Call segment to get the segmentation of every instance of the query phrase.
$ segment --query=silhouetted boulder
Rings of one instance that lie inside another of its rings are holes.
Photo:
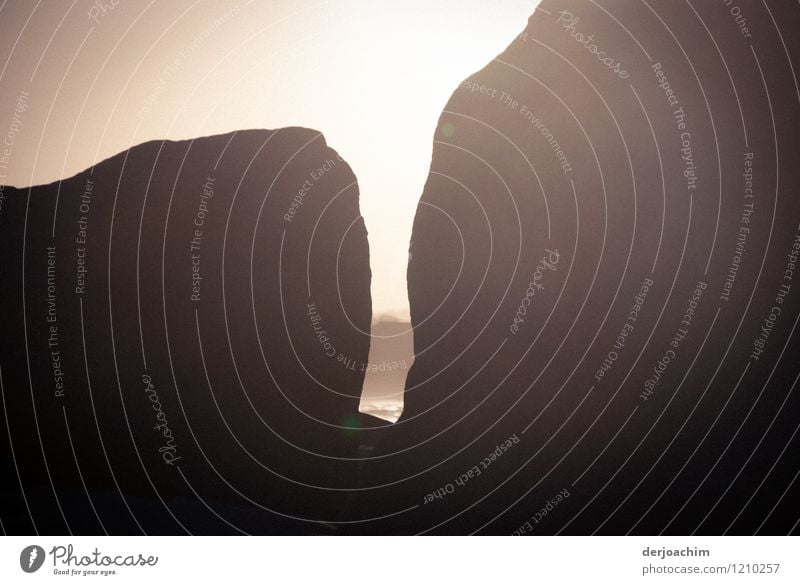
[[[690,6],[676,3],[647,4],[622,1],[572,4],[545,0],[507,50],[462,83],[446,105],[435,134],[431,171],[415,218],[408,277],[416,359],[407,379],[403,414],[381,446],[388,459],[379,472],[384,480],[410,485],[397,507],[418,502],[422,509],[404,528],[462,533],[478,529],[510,533],[529,521],[535,533],[567,532],[692,531],[714,511],[699,530],[718,534],[734,521],[762,472],[749,468],[741,476],[739,497],[727,497],[731,480],[757,447],[779,456],[794,427],[785,420],[762,444],[760,431],[731,451],[724,448],[765,383],[780,396],[754,424],[763,428],[780,409],[792,375],[781,362],[784,382],[775,382],[765,364],[775,364],[799,308],[796,298],[783,313],[781,340],[769,343],[770,357],[751,355],[764,319],[769,317],[797,230],[798,208],[793,196],[800,179],[790,160],[798,147],[798,133],[780,120],[798,120],[800,103],[789,60],[799,54],[796,41],[784,49],[774,23],[786,34],[800,14],[795,6],[774,7],[776,21],[761,7]],[[776,487],[736,529],[753,531],[781,494]],[[530,519],[565,488],[572,494],[537,524]],[[521,439],[485,470],[480,462],[514,434]],[[771,530],[791,528],[774,515]],[[455,481],[476,466],[482,474]],[[425,504],[423,495],[445,489]],[[740,28],[745,17],[750,36]]]
[[[365,363],[369,345],[370,310],[368,248],[354,174],[318,132],[298,127],[272,131],[253,130],[178,142],[148,142],[113,157],[69,179],[28,189],[6,188],[0,224],[3,334],[0,347],[5,407],[22,485],[27,493],[38,493],[32,511],[38,530],[59,533],[65,530],[59,503],[73,532],[97,532],[102,529],[90,508],[94,499],[106,530],[136,532],[133,515],[146,531],[228,531],[200,502],[215,501],[221,511],[238,506],[251,510],[241,523],[241,530],[275,531],[283,517],[264,512],[253,501],[288,516],[326,520],[344,514],[343,493],[327,489],[352,486],[356,463],[336,459],[358,456],[359,428],[368,417],[357,414],[363,371],[345,366],[342,356]],[[4,512],[6,527],[30,526],[16,478],[4,474],[4,507],[21,520],[17,526]],[[132,515],[122,501],[131,499]]]

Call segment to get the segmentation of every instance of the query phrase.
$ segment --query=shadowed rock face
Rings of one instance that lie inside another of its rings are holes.
[[[58,487],[70,527],[78,533],[101,530],[82,491],[81,478],[105,505],[120,508],[107,529],[137,531],[119,493],[155,511],[138,517],[148,531],[181,531],[176,519],[193,531],[219,527],[194,523],[181,507],[180,497],[199,506],[192,489],[204,498],[249,504],[224,483],[228,482],[247,497],[287,514],[326,519],[343,506],[323,490],[295,486],[290,499],[276,476],[323,488],[347,486],[347,464],[334,458],[354,456],[359,434],[351,430],[368,418],[357,413],[363,370],[346,364],[367,362],[370,310],[368,248],[354,174],[318,132],[297,128],[274,131],[245,131],[181,142],[152,142],[137,146],[65,181],[26,189],[6,188],[0,231],[3,284],[0,303],[4,331],[0,343],[5,411],[10,421],[14,452],[26,491],[47,494],[35,500],[37,529],[64,532],[64,524],[47,477]],[[16,478],[4,473],[4,489],[18,492],[4,503],[18,518],[27,519]],[[257,509],[263,530],[274,530],[276,517]]]
[[[722,531],[740,510],[723,496],[728,480],[743,458],[731,452],[685,509],[678,509],[719,460],[721,449],[700,440],[725,405],[752,350],[752,342],[787,260],[767,247],[776,227],[785,246],[797,236],[797,206],[787,186],[799,184],[796,171],[775,178],[798,147],[798,136],[778,121],[798,118],[798,99],[788,59],[799,54],[796,42],[784,52],[769,14],[752,6],[747,15],[750,31],[760,30],[755,62],[748,38],[725,7],[707,5],[694,15],[687,5],[661,3],[651,11],[645,4],[622,1],[572,4],[545,0],[509,48],[453,92],[436,129],[431,169],[415,219],[408,278],[416,357],[407,380],[404,411],[381,448],[403,454],[401,470],[384,469],[387,477],[414,477],[427,517],[415,528],[459,532],[486,529],[514,530],[566,486],[573,496],[532,531],[545,533],[559,530],[625,532],[639,520],[640,531],[694,529],[712,505],[718,507],[701,531]],[[744,223],[747,157],[760,160],[758,214]],[[725,285],[742,227],[749,232],[750,260],[738,266],[734,295]],[[734,399],[746,403],[768,382],[766,370],[744,380]],[[485,457],[515,432],[522,441],[486,468],[480,466]],[[741,419],[726,410],[713,431],[730,438]],[[774,15],[783,30],[799,16],[795,6]],[[794,427],[784,424],[770,450],[778,455]],[[452,489],[424,505],[423,496],[448,486]],[[476,465],[481,474],[455,482]],[[658,497],[669,482],[674,499]],[[795,299],[786,328],[799,309]],[[771,293],[761,288],[767,274]],[[596,490],[614,479],[599,497]]]

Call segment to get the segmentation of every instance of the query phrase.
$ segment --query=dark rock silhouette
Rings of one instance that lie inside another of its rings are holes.
[[[228,530],[219,519],[196,521],[196,507],[209,514],[198,498],[252,508],[241,529],[273,531],[286,519],[253,506],[249,499],[288,516],[324,520],[343,515],[342,493],[326,489],[351,486],[356,464],[338,459],[358,456],[359,428],[370,419],[357,412],[363,372],[345,367],[339,355],[365,362],[370,340],[355,328],[368,331],[370,319],[368,248],[354,174],[317,132],[296,127],[274,131],[245,131],[182,142],[150,142],[133,148],[65,181],[24,189],[6,188],[0,233],[3,249],[2,346],[4,412],[10,422],[13,447],[2,452],[16,459],[21,479],[4,473],[3,519],[7,526],[31,526],[18,486],[42,495],[30,504],[38,531],[80,533],[137,531],[134,514],[147,532]],[[132,508],[154,510],[146,514],[126,513],[125,499]],[[90,510],[93,499],[95,503],[103,525]]]
[[[445,487],[413,529],[464,533],[479,529],[511,533],[528,521],[531,532],[609,533],[675,531],[723,532],[741,511],[742,499],[728,494],[731,481],[761,437],[757,431],[732,451],[724,448],[770,373],[751,357],[750,370],[712,434],[717,442],[701,442],[736,385],[788,260],[767,242],[789,246],[797,234],[798,208],[791,194],[800,180],[788,159],[798,148],[797,133],[778,121],[800,117],[797,88],[788,60],[800,54],[796,41],[783,49],[774,22],[787,34],[800,15],[796,7],[771,5],[772,14],[749,7],[746,15],[758,62],[738,21],[724,6],[698,6],[699,16],[680,4],[643,5],[624,1],[573,4],[546,0],[506,51],[454,91],[436,130],[431,171],[416,214],[408,274],[416,360],[408,376],[403,415],[380,447],[387,453],[401,453],[405,466],[394,473],[388,464],[379,472],[385,480],[413,477],[423,495]],[[792,387],[791,368],[778,357],[800,305],[795,297],[769,360],[784,381],[768,385],[779,396],[752,425],[765,428]],[[750,502],[749,518],[733,528],[748,534],[762,521],[791,479],[790,473],[775,482],[766,501]],[[732,295],[725,287],[743,227],[749,229],[749,260],[740,262]],[[758,447],[776,457],[790,438],[794,425],[785,420]],[[530,519],[564,488],[572,493],[539,526]],[[479,463],[514,433],[522,440],[485,469]],[[755,181],[756,212],[745,220],[749,180]],[[785,533],[791,524],[772,515],[767,529]],[[740,481],[755,485],[762,471],[746,469]],[[754,157],[761,172],[747,176],[747,161]],[[481,475],[463,475],[475,466]]]

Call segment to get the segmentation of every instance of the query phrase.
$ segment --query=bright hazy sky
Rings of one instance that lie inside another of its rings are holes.
[[[0,55],[8,56],[0,71],[0,127],[11,121],[17,94],[27,90],[29,107],[13,143],[11,161],[5,182],[17,186],[44,183],[70,176],[130,146],[152,139],[184,139],[248,128],[275,128],[294,125],[318,129],[354,170],[361,190],[361,208],[370,235],[374,312],[407,320],[406,258],[413,216],[429,167],[433,135],[440,112],[459,82],[489,62],[523,30],[538,1],[534,0],[424,0],[409,2],[370,0],[171,1],[154,3],[106,0],[105,14],[91,1],[33,3],[21,0],[6,2],[0,12]]]

